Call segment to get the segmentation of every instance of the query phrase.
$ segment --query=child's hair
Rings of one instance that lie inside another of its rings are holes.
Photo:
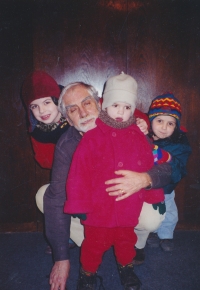
[[[174,142],[179,142],[182,137],[184,133],[180,130],[181,110],[181,106],[180,101],[176,98],[174,96],[171,92],[167,92],[153,99],[149,109],[148,115],[149,117],[150,123],[152,123],[153,119],[158,116],[165,115],[171,116],[175,118],[176,122],[176,126],[173,133],[172,134],[169,138]],[[151,138],[154,134],[152,130],[151,125],[150,127],[149,134]]]

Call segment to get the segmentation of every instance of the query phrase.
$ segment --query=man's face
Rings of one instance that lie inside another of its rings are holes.
[[[82,86],[78,86],[68,91],[63,97],[63,101],[65,105],[68,117],[68,122],[75,127],[78,131],[85,132],[92,129],[96,127],[95,121],[99,114],[99,111],[96,103],[93,97],[89,95],[87,89]]]

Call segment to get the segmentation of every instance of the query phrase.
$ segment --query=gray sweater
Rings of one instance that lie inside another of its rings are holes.
[[[81,135],[74,127],[70,127],[67,132],[63,134],[57,143],[55,150],[54,156],[54,160],[52,170],[51,182],[45,193],[44,198],[44,208],[45,224],[46,236],[52,247],[53,251],[54,262],[55,261],[65,260],[69,259],[69,247],[68,243],[70,234],[70,215],[63,213],[63,209],[64,203],[66,199],[66,191],[65,187],[66,183],[66,180],[74,152],[77,146],[81,139]],[[171,176],[171,167],[168,163],[164,163],[159,165],[155,165],[148,173],[152,180],[153,188],[158,188],[163,187],[170,182]]]

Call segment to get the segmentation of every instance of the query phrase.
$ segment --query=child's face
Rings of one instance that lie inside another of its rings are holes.
[[[176,126],[176,120],[174,117],[170,116],[161,115],[154,118],[151,125],[152,125],[152,129],[154,134],[156,135],[152,137],[154,140],[163,139],[171,136],[173,133]]]
[[[131,105],[128,104],[124,102],[115,102],[113,105],[106,108],[107,114],[113,119],[119,122],[123,122],[128,121],[132,114],[131,108]]]
[[[46,124],[54,123],[59,121],[61,114],[58,110],[58,108],[54,103],[51,97],[47,97],[43,98],[37,99],[31,102],[29,106],[33,114],[37,120]]]

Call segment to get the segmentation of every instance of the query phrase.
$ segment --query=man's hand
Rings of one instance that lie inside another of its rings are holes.
[[[50,290],[65,290],[66,282],[69,275],[70,265],[70,264],[69,260],[62,260],[64,261],[59,261],[55,262],[55,263],[52,269],[50,276],[49,282],[51,286]]]
[[[113,185],[106,189],[110,196],[118,196],[115,201],[119,201],[124,199],[137,192],[141,189],[147,187],[150,183],[151,179],[149,175],[146,173],[139,173],[131,171],[125,170],[119,170],[114,172],[116,173],[114,174],[121,175],[123,176],[110,180],[109,180],[104,183],[108,185]]]

